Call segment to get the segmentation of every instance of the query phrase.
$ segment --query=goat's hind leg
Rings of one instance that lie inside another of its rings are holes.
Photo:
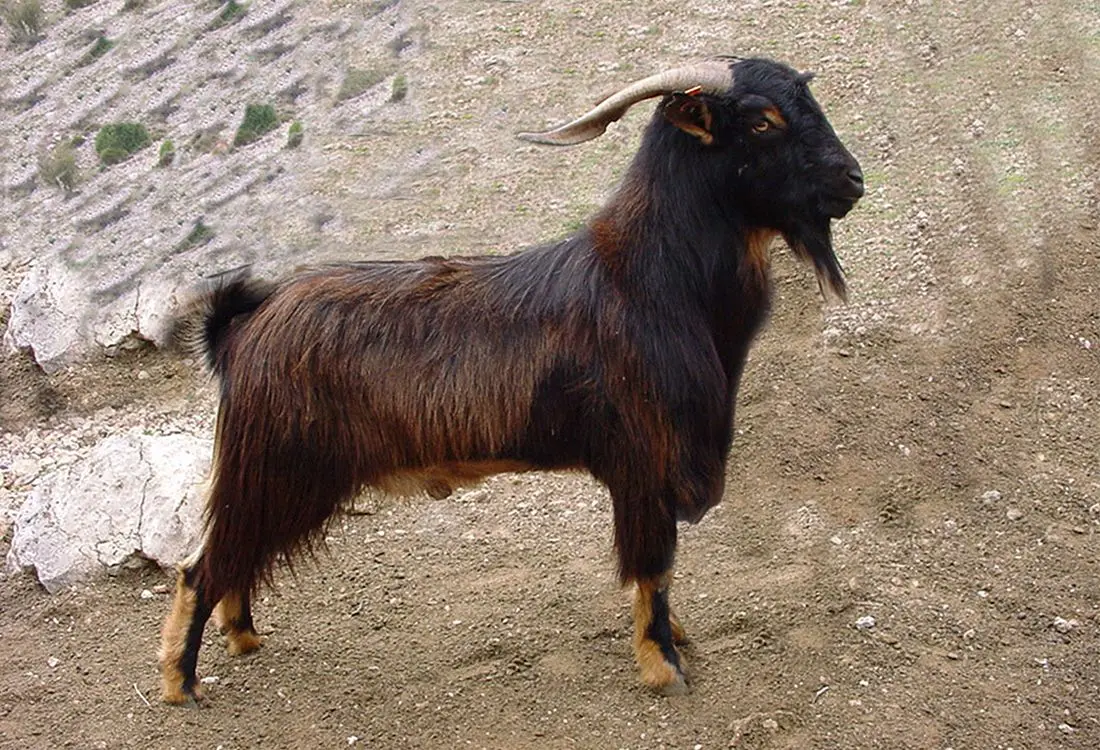
[[[202,585],[196,583],[196,573],[199,567],[197,563],[179,571],[172,609],[163,625],[159,655],[162,679],[162,698],[166,703],[175,704],[195,703],[203,698],[196,672],[199,651],[205,626],[213,607],[208,594]]]
[[[231,592],[225,595],[215,608],[213,616],[220,630],[227,638],[227,652],[232,656],[247,654],[259,648],[262,642],[254,627],[250,603],[250,594],[247,590],[243,592]]]
[[[668,600],[670,575],[666,574],[657,577],[637,580],[633,607],[634,623],[634,634],[633,643],[636,660],[644,683],[666,695],[680,695],[688,692],[684,661],[675,644],[684,642],[685,634],[677,619],[671,612]]]

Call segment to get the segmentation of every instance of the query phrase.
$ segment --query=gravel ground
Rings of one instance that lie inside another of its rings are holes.
[[[402,59],[409,102],[331,127],[304,121],[314,138],[295,178],[304,197],[287,211],[260,185],[255,204],[231,204],[221,221],[249,235],[294,236],[311,253],[363,258],[502,251],[566,233],[600,204],[628,161],[649,108],[640,106],[602,139],[575,149],[546,151],[514,141],[513,132],[566,119],[615,86],[662,67],[712,53],[766,54],[818,72],[814,91],[868,177],[868,196],[835,233],[853,296],[848,305],[821,302],[811,273],[775,247],[775,314],[750,358],[724,504],[683,534],[673,598],[693,641],[686,654],[695,689],[686,697],[660,699],[638,685],[631,660],[629,597],[615,586],[608,499],[598,485],[569,475],[506,476],[443,502],[368,500],[336,526],[318,563],[278,577],[255,612],[268,644],[252,657],[229,659],[211,628],[200,666],[210,698],[200,711],[173,709],[157,703],[156,641],[168,604],[165,572],[139,567],[49,597],[24,574],[0,575],[0,747],[158,747],[817,748],[1092,748],[1100,745],[1100,572],[1095,553],[1100,524],[1097,394],[1100,348],[1100,241],[1098,235],[1100,8],[1086,3],[743,2],[738,4],[597,2],[576,6],[533,2],[394,3],[389,9],[420,36],[417,53]],[[45,376],[24,353],[0,359],[0,524],[44,471],[82,456],[100,436],[134,426],[210,434],[213,389],[191,362],[136,348]],[[301,22],[345,21],[344,64],[365,66],[379,46],[356,22],[387,3],[321,2],[287,6]],[[8,212],[0,241],[0,307],[5,306],[35,253],[34,235],[21,239],[18,218]],[[331,236],[302,229],[311,213],[330,215]],[[121,3],[99,0],[97,13],[120,12]],[[40,187],[21,201],[51,201]],[[19,71],[2,63],[9,85]]]

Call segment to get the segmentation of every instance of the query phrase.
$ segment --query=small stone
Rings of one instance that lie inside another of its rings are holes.
[[[1059,633],[1066,634],[1076,628],[1080,625],[1079,621],[1075,619],[1067,619],[1060,617],[1055,617],[1053,621],[1052,625]]]
[[[10,468],[12,477],[11,481],[12,487],[27,486],[37,477],[40,472],[40,468],[38,462],[32,459],[23,457],[15,458],[11,463]]]
[[[778,722],[771,718],[767,718],[762,721],[762,725],[765,729],[774,731],[779,728]]]
[[[60,663],[59,659],[51,656],[47,661],[48,666],[51,668],[56,668]]]
[[[1060,723],[1058,726],[1059,731],[1065,734],[1071,734],[1077,731],[1077,729],[1071,725],[1067,723]]]
[[[1006,512],[1006,518],[1010,521],[1017,521],[1024,517],[1024,512],[1016,508],[1009,508]]]
[[[982,494],[981,498],[983,505],[990,505],[1001,500],[1002,494],[997,490],[989,490]]]
[[[219,677],[215,675],[210,675],[200,679],[200,682],[204,684],[214,684],[219,682]]]
[[[855,622],[856,629],[861,630],[869,630],[874,628],[876,624],[875,618],[871,615],[865,615],[858,618]]]
[[[973,641],[976,637],[976,631],[971,628],[963,633],[963,639],[967,641]]]
[[[946,658],[955,661],[960,659],[959,654],[953,651],[946,654]]]
[[[158,584],[152,587],[153,593],[160,594],[166,594],[170,588],[165,584]]]
[[[140,381],[144,381],[149,379],[150,375],[148,371],[144,370],[140,370],[137,374],[137,379]]]
[[[147,589],[143,589],[140,594],[140,599],[146,600],[154,598],[154,594],[151,590]]]

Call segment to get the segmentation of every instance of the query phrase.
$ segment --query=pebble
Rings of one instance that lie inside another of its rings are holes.
[[[15,459],[11,462],[10,469],[12,476],[11,482],[13,486],[29,485],[39,474],[39,463],[31,458],[20,457]]]
[[[981,498],[983,505],[990,505],[1001,500],[1003,494],[997,490],[989,490],[982,494]]]
[[[1021,519],[1024,515],[1023,511],[1016,508],[1009,508],[1006,512],[1006,518],[1010,521],[1016,521]]]
[[[855,622],[855,627],[859,630],[868,630],[874,628],[876,624],[875,618],[871,615],[865,615],[858,618]]]
[[[51,668],[56,668],[60,663],[59,659],[51,656],[47,661],[48,666]]]
[[[1076,628],[1080,625],[1079,621],[1075,619],[1070,619],[1068,620],[1059,616],[1054,618],[1052,625],[1059,633],[1066,634]]]
[[[150,589],[145,589],[141,591],[140,596],[141,599],[146,600],[154,598],[154,594]]]

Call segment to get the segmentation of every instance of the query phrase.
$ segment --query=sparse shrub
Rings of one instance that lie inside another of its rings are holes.
[[[94,38],[94,42],[78,63],[79,66],[83,66],[88,65],[104,55],[114,47],[115,42],[107,37],[103,32],[100,31],[88,36],[90,41]]]
[[[392,102],[401,102],[406,98],[408,90],[407,80],[404,74],[398,74],[393,81],[390,100]]]
[[[64,4],[69,10],[77,9],[89,6],[96,2],[96,0],[64,0]]]
[[[158,161],[158,166],[163,168],[171,166],[174,160],[176,151],[173,143],[170,139],[166,139],[162,144],[159,150]]]
[[[182,241],[181,246],[183,249],[200,246],[210,242],[213,238],[215,233],[210,227],[206,225],[200,216],[196,221],[186,238]]]
[[[146,0],[126,0],[123,5],[123,11],[132,10],[137,10],[142,8],[146,4]]]
[[[93,59],[97,59],[113,48],[115,42],[104,35],[100,35],[96,40],[88,54]]]
[[[222,8],[211,28],[217,28],[231,24],[239,20],[244,15],[247,10],[247,5],[230,0]]]
[[[126,160],[134,153],[151,143],[150,137],[145,127],[139,123],[115,123],[106,125],[100,129],[95,140],[95,149],[102,163],[109,165],[116,164]]]
[[[40,158],[38,164],[38,173],[41,181],[57,186],[67,193],[73,190],[79,179],[79,175],[76,162],[76,154],[73,145],[69,143],[62,143],[57,146],[46,155]]]
[[[186,146],[187,150],[200,154],[210,154],[227,150],[229,145],[228,141],[222,137],[222,132],[226,127],[224,123],[218,123],[199,131],[190,138]]]
[[[292,122],[288,131],[287,148],[297,148],[302,143],[303,137],[303,127],[300,121],[296,121]]]
[[[242,146],[253,142],[266,133],[278,126],[278,118],[274,107],[270,105],[249,104],[246,108],[244,120],[236,132],[233,144],[235,146]]]
[[[336,97],[340,101],[356,97],[382,81],[389,73],[381,68],[364,69],[352,67],[347,70]]]
[[[44,21],[44,16],[40,0],[9,0],[0,4],[0,13],[9,29],[9,34],[13,43],[23,46],[31,46],[39,40]]]

